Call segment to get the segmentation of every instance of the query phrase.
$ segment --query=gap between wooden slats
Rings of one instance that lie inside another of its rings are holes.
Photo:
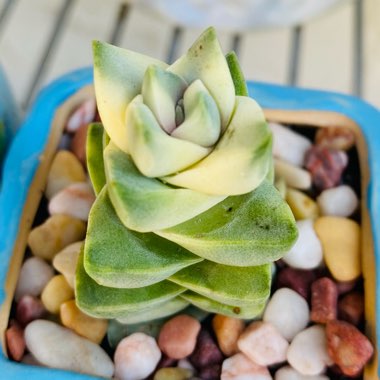
[[[7,23],[0,36],[0,60],[5,69],[13,88],[14,94],[17,102],[21,104],[24,100],[44,52],[56,22],[56,16],[63,4],[63,0],[18,0],[15,5],[12,11],[12,16],[7,21]]]
[[[119,9],[122,4],[122,0],[77,0],[62,33],[61,38],[55,47],[55,52],[45,73],[43,79],[44,84],[49,82],[58,76],[71,70],[81,67],[92,65],[92,40],[96,39],[110,42],[117,21]]]
[[[330,90],[348,93],[353,92],[353,43],[354,39],[353,18],[353,1],[346,1],[332,9],[327,13],[310,22],[303,26],[301,42],[301,53],[297,85],[308,87]]]

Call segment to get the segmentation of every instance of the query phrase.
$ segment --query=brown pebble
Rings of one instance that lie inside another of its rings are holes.
[[[350,281],[336,281],[337,288],[339,296],[349,292],[354,289],[357,283],[357,280],[354,280]]]
[[[167,321],[162,327],[158,339],[158,344],[161,350],[169,357],[175,359],[181,359],[186,357],[192,353],[195,347],[197,337],[201,327],[200,322],[196,319],[187,315],[179,315]]]
[[[189,359],[192,364],[198,369],[199,369],[213,365],[222,363],[223,359],[223,355],[218,346],[208,331],[204,329],[202,329],[198,336],[196,347]]]
[[[6,340],[7,350],[9,357],[16,361],[21,361],[24,354],[26,345],[24,336],[24,332],[20,325],[13,321],[12,321],[9,328],[6,330],[5,335]]]
[[[333,361],[341,370],[346,376],[356,376],[360,374],[366,364],[372,357],[374,349],[371,343],[366,336],[359,331],[356,327],[349,323],[342,321],[335,320],[333,321],[329,321],[326,326],[326,332],[328,347],[328,352]]]
[[[219,346],[220,350],[227,356],[231,356],[238,352],[237,341],[240,335],[244,331],[245,324],[243,320],[217,314],[214,317],[212,323],[213,329],[217,339]]]
[[[86,167],[86,144],[87,132],[89,124],[82,124],[76,132],[71,142],[70,150],[71,148],[71,150],[83,165]]]
[[[358,325],[361,321],[363,317],[364,313],[364,299],[363,295],[359,292],[352,292],[347,294],[339,300],[338,305],[338,312],[339,318],[355,325]]]
[[[299,294],[306,299],[309,299],[310,291],[310,285],[317,277],[315,272],[311,270],[302,270],[289,267],[285,267],[279,271],[277,276],[276,281],[277,288],[287,287],[295,291]]]
[[[23,295],[17,304],[16,311],[16,319],[21,325],[25,326],[32,321],[41,318],[45,315],[46,311],[40,299],[36,297],[29,295]]]
[[[312,176],[312,181],[315,187],[320,190],[331,188],[339,184],[340,182],[343,171],[347,165],[348,161],[348,156],[344,151],[329,149],[322,146],[314,146],[308,150],[305,156],[305,166]]]
[[[337,315],[337,303],[338,293],[336,285],[331,279],[327,277],[323,277],[313,282],[311,289],[311,314],[310,319],[314,322],[323,324],[330,320],[336,319]]]
[[[331,149],[343,150],[347,150],[351,148],[355,143],[355,135],[353,131],[347,128],[343,127],[330,127],[326,128],[319,128],[316,134],[315,139],[315,144]]]

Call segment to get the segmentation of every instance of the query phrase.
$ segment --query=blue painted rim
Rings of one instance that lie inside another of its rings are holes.
[[[61,77],[41,91],[23,125],[13,141],[4,165],[4,183],[6,183],[0,194],[0,225],[2,229],[0,233],[0,305],[4,300],[4,287],[10,259],[17,236],[19,222],[21,218],[23,206],[27,197],[29,187],[39,164],[39,156],[44,150],[48,137],[55,110],[69,97],[84,86],[92,83],[92,69],[86,68],[73,72]],[[371,177],[368,188],[367,197],[375,249],[376,273],[380,271],[380,233],[380,210],[379,206],[380,184],[380,135],[376,129],[376,125],[380,125],[380,113],[373,107],[359,99],[346,95],[267,84],[263,83],[249,82],[248,86],[250,96],[254,97],[263,108],[290,110],[298,110],[331,111],[340,113],[354,120],[361,128],[367,144]],[[94,379],[94,377],[60,370],[31,366],[10,361],[1,353],[0,358],[0,372],[9,378],[16,379],[24,379],[26,374],[30,380],[77,380]],[[379,327],[380,310],[377,302],[376,309],[376,322]],[[376,278],[376,292],[380,291],[380,283]],[[378,328],[376,332],[378,342],[380,342],[380,334]]]

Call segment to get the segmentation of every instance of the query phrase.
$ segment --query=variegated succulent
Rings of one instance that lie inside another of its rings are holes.
[[[79,307],[87,313],[95,316],[121,319],[129,324],[170,315],[192,304],[209,311],[244,318],[252,318],[262,311],[270,291],[272,262],[287,252],[298,235],[291,211],[272,184],[272,137],[260,107],[247,93],[246,86],[235,55],[224,56],[213,28],[208,28],[185,54],[170,66],[154,59],[101,42],[94,42],[94,79],[97,102],[102,124],[94,124],[89,128],[87,151],[89,172],[98,197],[91,211],[84,250],[77,272],[76,297]]]

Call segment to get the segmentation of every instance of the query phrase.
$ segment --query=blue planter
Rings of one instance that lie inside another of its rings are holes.
[[[19,116],[16,105],[13,98],[7,81],[4,73],[0,66],[0,174],[3,160],[8,146],[11,140],[15,133],[20,121]],[[0,176],[0,184],[1,182],[1,174]]]
[[[250,94],[265,108],[270,119],[286,122],[316,125],[322,125],[330,123],[345,125],[357,130],[359,156],[362,161],[362,173],[365,179],[363,214],[363,230],[365,234],[363,252],[365,282],[367,323],[372,340],[380,341],[379,323],[380,313],[379,305],[376,301],[376,294],[380,294],[380,283],[375,273],[380,273],[380,201],[377,197],[380,193],[380,134],[376,127],[380,125],[380,113],[375,109],[361,100],[344,95],[257,83],[249,83]],[[92,83],[92,70],[82,69],[64,76],[51,84],[41,92],[9,150],[4,167],[4,186],[0,194],[0,306],[0,327],[2,334],[6,326],[10,302],[12,298],[26,240],[28,223],[24,220],[33,219],[35,207],[27,208],[32,201],[30,188],[36,185],[36,176],[42,175],[39,171],[44,162],[40,160],[42,152],[46,156],[46,149],[51,143],[51,136],[54,132],[51,127],[55,112],[69,97],[85,86]],[[3,353],[0,353],[0,372],[6,379],[24,379],[27,375],[29,380],[42,380],[53,379],[57,380],[92,379],[93,377],[59,370],[29,366],[9,361]],[[377,356],[372,366],[366,372],[366,379],[377,379]],[[44,183],[43,176],[39,180]]]

